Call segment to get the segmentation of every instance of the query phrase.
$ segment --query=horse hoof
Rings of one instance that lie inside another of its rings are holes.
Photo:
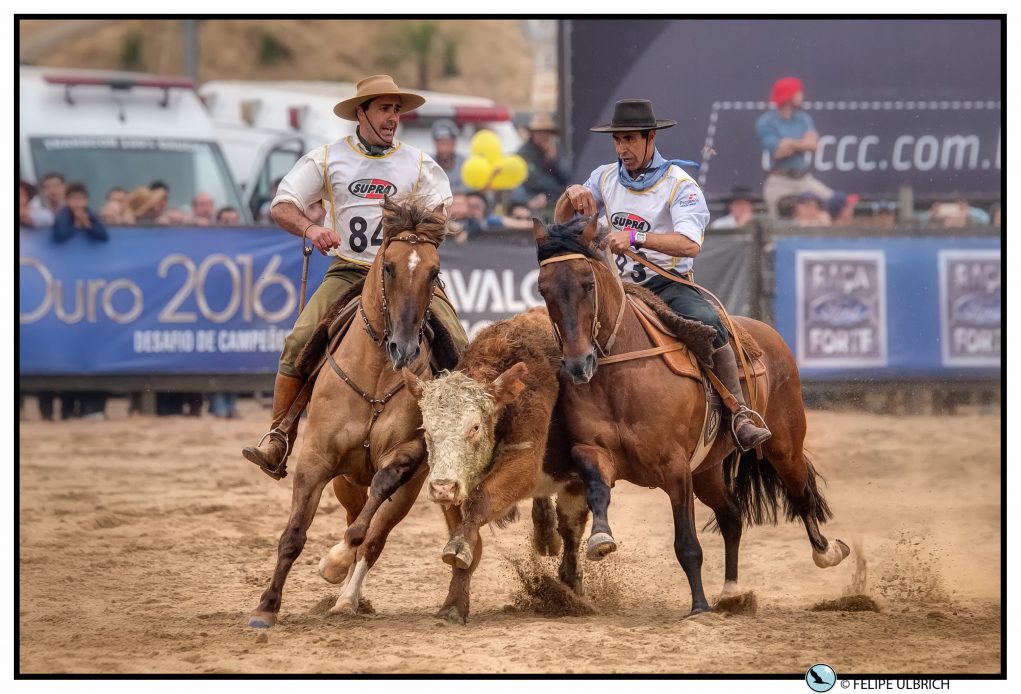
[[[331,548],[327,554],[320,560],[318,568],[319,575],[328,582],[333,584],[342,583],[356,560],[356,552],[345,540]]]
[[[694,607],[694,605],[688,615],[686,615],[685,619],[689,619],[698,616],[698,615],[711,612],[711,608],[707,604]]]
[[[737,615],[755,615],[757,612],[757,597],[753,590],[741,593],[722,594],[713,607],[713,612]]]
[[[455,538],[450,540],[444,548],[442,554],[442,560],[447,564],[466,571],[470,568],[473,558],[472,552],[463,538]]]
[[[829,543],[825,551],[821,552],[813,551],[813,559],[815,564],[820,568],[827,568],[835,566],[841,563],[850,553],[850,548],[839,539]]]
[[[590,537],[587,544],[587,558],[593,561],[598,561],[604,558],[608,554],[617,550],[617,546],[612,536],[606,533],[597,533]]]
[[[452,624],[461,625],[465,625],[467,621],[466,616],[462,616],[460,610],[455,606],[450,606],[440,610],[437,614],[436,617]]]
[[[337,602],[328,612],[329,615],[337,615],[352,616],[357,615],[358,611],[357,606],[352,604],[350,601],[341,598]]]
[[[267,629],[275,625],[277,618],[276,614],[274,613],[262,611],[255,611],[250,616],[248,620],[248,626],[257,629]]]
[[[329,560],[329,555],[324,555],[319,562],[318,571],[319,575],[327,582],[333,584],[342,583],[347,573]]]

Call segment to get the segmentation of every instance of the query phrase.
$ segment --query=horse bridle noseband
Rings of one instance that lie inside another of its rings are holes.
[[[599,285],[593,264],[597,261],[581,253],[570,253],[556,256],[540,261],[539,265],[542,267],[552,263],[578,259],[589,261],[589,268],[593,278],[593,290],[594,308],[590,336],[593,344],[601,357],[607,357],[615,342],[618,331],[622,322],[627,302],[627,297],[622,285],[620,308],[612,330],[604,346],[600,346],[598,339],[598,334],[601,328],[601,323],[599,319]],[[561,354],[563,359],[563,339],[556,322],[551,320],[555,337],[561,349]]]

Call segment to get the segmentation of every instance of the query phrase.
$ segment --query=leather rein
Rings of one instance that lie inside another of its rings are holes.
[[[629,298],[620,282],[621,296],[620,308],[611,332],[604,345],[599,345],[598,336],[602,326],[599,317],[599,283],[594,266],[598,261],[581,253],[569,253],[545,259],[539,263],[540,267],[553,263],[579,259],[588,261],[593,278],[593,294],[594,308],[590,334],[592,342],[600,356],[597,360],[598,365],[617,363],[659,355],[684,349],[684,345],[680,343],[611,355],[610,352],[614,344],[628,304]],[[551,321],[555,337],[561,350],[563,360],[563,339],[556,322]]]

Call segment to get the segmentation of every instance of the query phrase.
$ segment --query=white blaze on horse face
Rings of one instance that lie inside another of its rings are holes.
[[[457,482],[459,501],[478,484],[491,461],[495,442],[493,434],[497,412],[496,403],[482,384],[459,372],[454,372],[446,376],[424,383],[423,396],[419,402],[428,446],[429,482],[452,481]]]
[[[420,262],[420,257],[417,252],[417,250],[412,250],[408,260],[408,264],[409,274],[413,276],[414,271]]]

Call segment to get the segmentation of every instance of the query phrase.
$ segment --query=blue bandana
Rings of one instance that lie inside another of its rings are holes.
[[[649,189],[665,175],[672,164],[681,167],[691,167],[698,170],[701,165],[693,161],[676,159],[668,160],[664,159],[657,148],[654,153],[649,165],[636,179],[631,177],[622,162],[618,159],[618,172],[621,185],[630,190],[641,191]]]

